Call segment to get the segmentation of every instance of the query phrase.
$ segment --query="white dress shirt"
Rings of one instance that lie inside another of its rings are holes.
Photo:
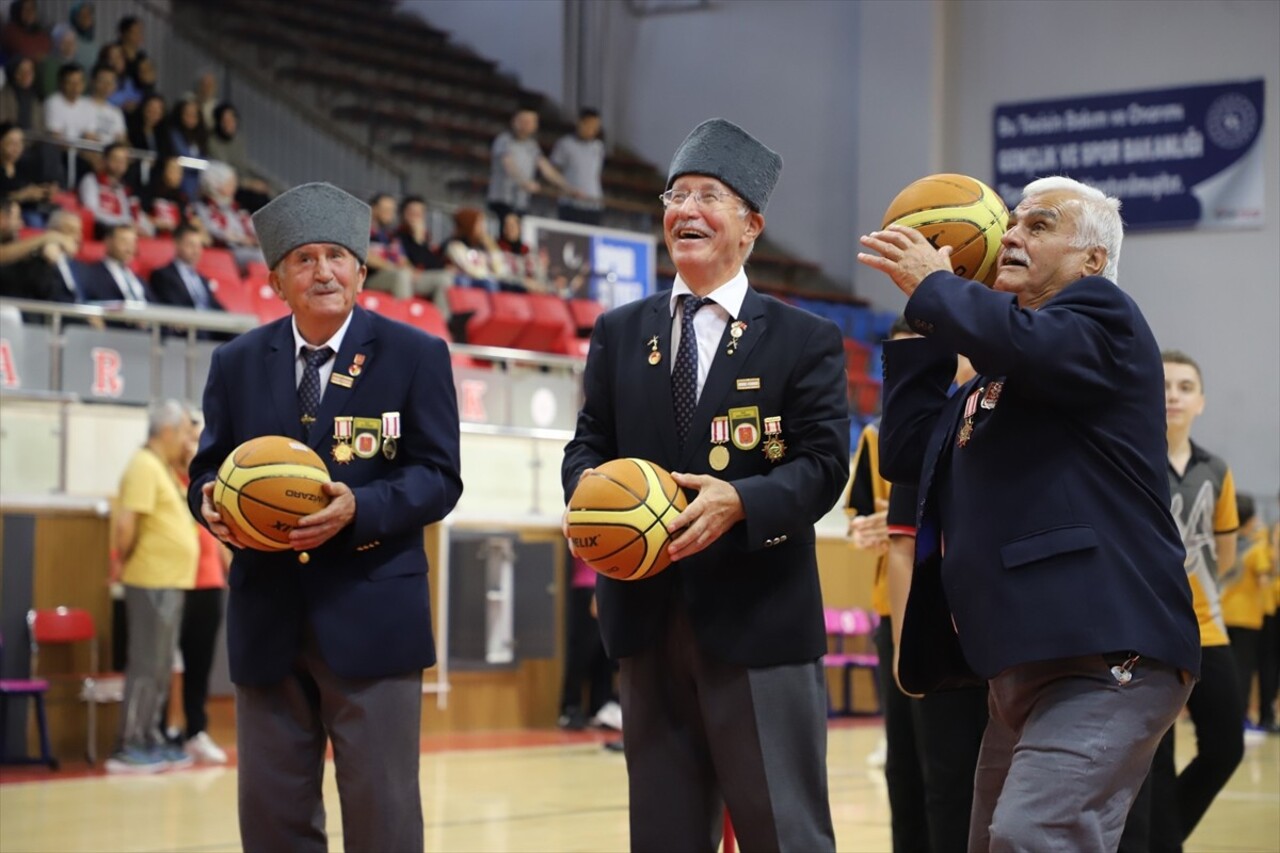
[[[116,283],[126,301],[139,302],[147,302],[145,287],[132,270],[107,256],[104,260],[106,268]]]
[[[295,343],[294,349],[295,355],[295,387],[300,385],[305,367],[306,361],[303,355],[303,347],[318,349],[328,345],[333,351],[333,355],[319,368],[320,390],[321,401],[331,377],[344,338],[352,318],[353,312],[347,316],[343,324],[330,339],[314,347],[301,336],[297,324],[296,317],[291,318],[291,326]]]
[[[728,324],[739,315],[748,287],[748,281],[744,270],[740,268],[734,277],[711,292],[708,297],[714,301],[705,305],[695,314],[693,321],[697,342],[697,360],[698,364],[696,392],[699,399],[725,330]],[[670,309],[672,316],[671,370],[673,371],[680,343],[683,307],[680,297],[684,295],[695,295],[678,274],[674,281],[670,297]]]

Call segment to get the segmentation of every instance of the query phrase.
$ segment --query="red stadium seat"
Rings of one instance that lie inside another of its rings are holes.
[[[542,352],[555,352],[565,334],[575,334],[574,322],[566,302],[558,296],[549,294],[509,294],[519,297],[530,309],[530,320],[517,337],[513,345],[518,348]]]
[[[230,250],[214,248],[204,250],[196,270],[209,279],[221,281],[232,281],[238,284],[242,281],[238,267]]]
[[[86,208],[79,208],[73,212],[77,212],[81,219],[84,237],[87,239],[94,238],[96,218],[92,211]]]
[[[171,239],[138,237],[137,253],[133,267],[140,278],[148,281],[152,272],[167,265],[172,262],[175,251],[175,244]]]
[[[289,306],[280,298],[276,294],[269,284],[264,282],[257,286],[256,295],[256,313],[261,323],[265,324],[286,316],[291,313]]]
[[[567,302],[577,333],[582,336],[588,336],[593,328],[597,319],[604,311],[603,305],[595,300],[585,299],[572,299]]]
[[[75,191],[69,190],[59,190],[52,195],[50,200],[54,204],[59,207],[72,212],[78,212],[81,208],[78,195]]]
[[[533,309],[526,294],[502,292],[490,294],[490,314],[485,322],[477,322],[476,316],[467,322],[467,343],[487,346],[514,347],[525,328],[533,321]]]
[[[589,350],[590,338],[579,337],[576,333],[568,332],[561,336],[554,346],[551,351],[555,353],[567,355],[578,358],[585,358]]]
[[[448,323],[453,339],[461,343],[474,343],[468,336],[472,320],[481,325],[487,322],[491,311],[489,293],[481,288],[454,287],[447,289],[446,298],[450,316]]]
[[[238,281],[217,281],[211,280],[210,287],[213,294],[220,304],[229,312],[253,315],[257,315],[257,302],[256,289],[245,283]]]
[[[863,344],[848,338],[843,340],[847,371],[850,376],[861,376],[865,374],[869,363],[871,353],[870,348]]]
[[[867,415],[875,413],[880,403],[881,389],[881,382],[865,375],[850,375],[848,379],[849,397],[856,412],[861,415]]]
[[[405,301],[405,321],[431,334],[441,338],[448,342],[452,342],[452,337],[444,317],[435,304],[430,301],[419,298],[412,298]]]
[[[86,264],[92,264],[101,261],[106,255],[105,245],[102,241],[86,240],[82,243],[80,250],[76,256],[76,260]]]
[[[256,280],[267,281],[270,271],[266,264],[260,261],[250,261],[246,266],[246,280]]]
[[[357,302],[365,309],[402,322],[407,322],[407,306],[400,300],[383,292],[366,290],[362,290],[357,296]]]

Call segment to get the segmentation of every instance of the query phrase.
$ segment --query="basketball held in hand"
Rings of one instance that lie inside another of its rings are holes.
[[[567,519],[569,534],[576,555],[605,576],[619,580],[639,580],[657,575],[670,565],[667,546],[671,538],[670,524],[687,506],[686,497],[667,470],[643,459],[625,458],[607,462],[581,478],[570,500]]]
[[[265,551],[290,550],[289,535],[297,526],[299,519],[323,509],[331,500],[322,485],[331,481],[325,463],[310,447],[295,439],[279,436],[263,436],[243,443],[228,456],[217,472],[212,498],[216,510],[238,540],[247,547]]]
[[[915,181],[896,196],[885,213],[882,228],[895,224],[916,228],[935,248],[952,247],[951,264],[955,274],[993,286],[998,269],[997,262],[1002,237],[1008,226],[1008,210],[1000,196],[984,183],[968,176],[956,174],[936,174]]]

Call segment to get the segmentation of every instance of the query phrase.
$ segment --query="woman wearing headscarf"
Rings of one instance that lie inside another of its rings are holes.
[[[0,122],[12,123],[29,132],[43,132],[45,128],[42,101],[35,85],[35,61],[26,57],[19,57],[11,62],[6,70],[6,82],[0,90]]]
[[[37,80],[36,85],[41,97],[47,97],[58,90],[58,74],[61,66],[78,61],[79,40],[70,24],[61,23],[54,26],[52,32],[52,52],[37,65]]]
[[[81,66],[87,70],[92,68],[98,54],[98,45],[95,34],[95,26],[96,18],[93,4],[89,2],[76,2],[70,8],[68,22],[76,33],[79,43],[76,60]]]
[[[237,173],[240,185],[235,198],[240,206],[252,213],[267,203],[271,198],[270,187],[255,175],[250,164],[243,135],[239,131],[239,113],[231,103],[222,102],[213,111],[213,125],[208,136],[207,155],[209,159],[221,161],[233,167]]]
[[[5,56],[28,57],[37,62],[45,58],[52,51],[52,41],[48,29],[40,24],[35,0],[11,0],[7,22],[0,31],[0,50]]]

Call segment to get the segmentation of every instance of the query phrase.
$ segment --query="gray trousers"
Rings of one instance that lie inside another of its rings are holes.
[[[1132,671],[1132,681],[1122,686],[1111,673],[1109,661],[1097,655],[1024,664],[1006,669],[989,682],[990,717],[978,759],[969,842],[969,851],[1010,851],[1084,853],[1116,850],[1130,808],[1148,771],[1156,747],[1186,702],[1194,683],[1178,671],[1159,662],[1140,660]]]
[[[629,777],[631,850],[712,853],[721,841],[724,805],[728,809],[743,851],[834,851],[835,843],[828,799],[826,759],[826,688],[821,661],[752,669],[715,660],[700,651],[683,603],[674,603],[665,634],[648,651],[620,660],[625,752]]]
[[[177,589],[125,586],[125,603],[128,628],[128,649],[119,732],[119,748],[144,748],[160,741],[159,724],[162,703],[168,694],[184,599],[184,590]]]
[[[320,656],[309,630],[292,673],[278,684],[265,687],[236,685],[240,833],[245,853],[261,851],[326,851],[325,809],[322,794],[326,746],[331,741],[341,808],[344,848],[348,851],[392,851],[408,853],[424,850],[424,831],[419,781],[421,693],[421,670],[380,679],[348,679],[334,674]]]

